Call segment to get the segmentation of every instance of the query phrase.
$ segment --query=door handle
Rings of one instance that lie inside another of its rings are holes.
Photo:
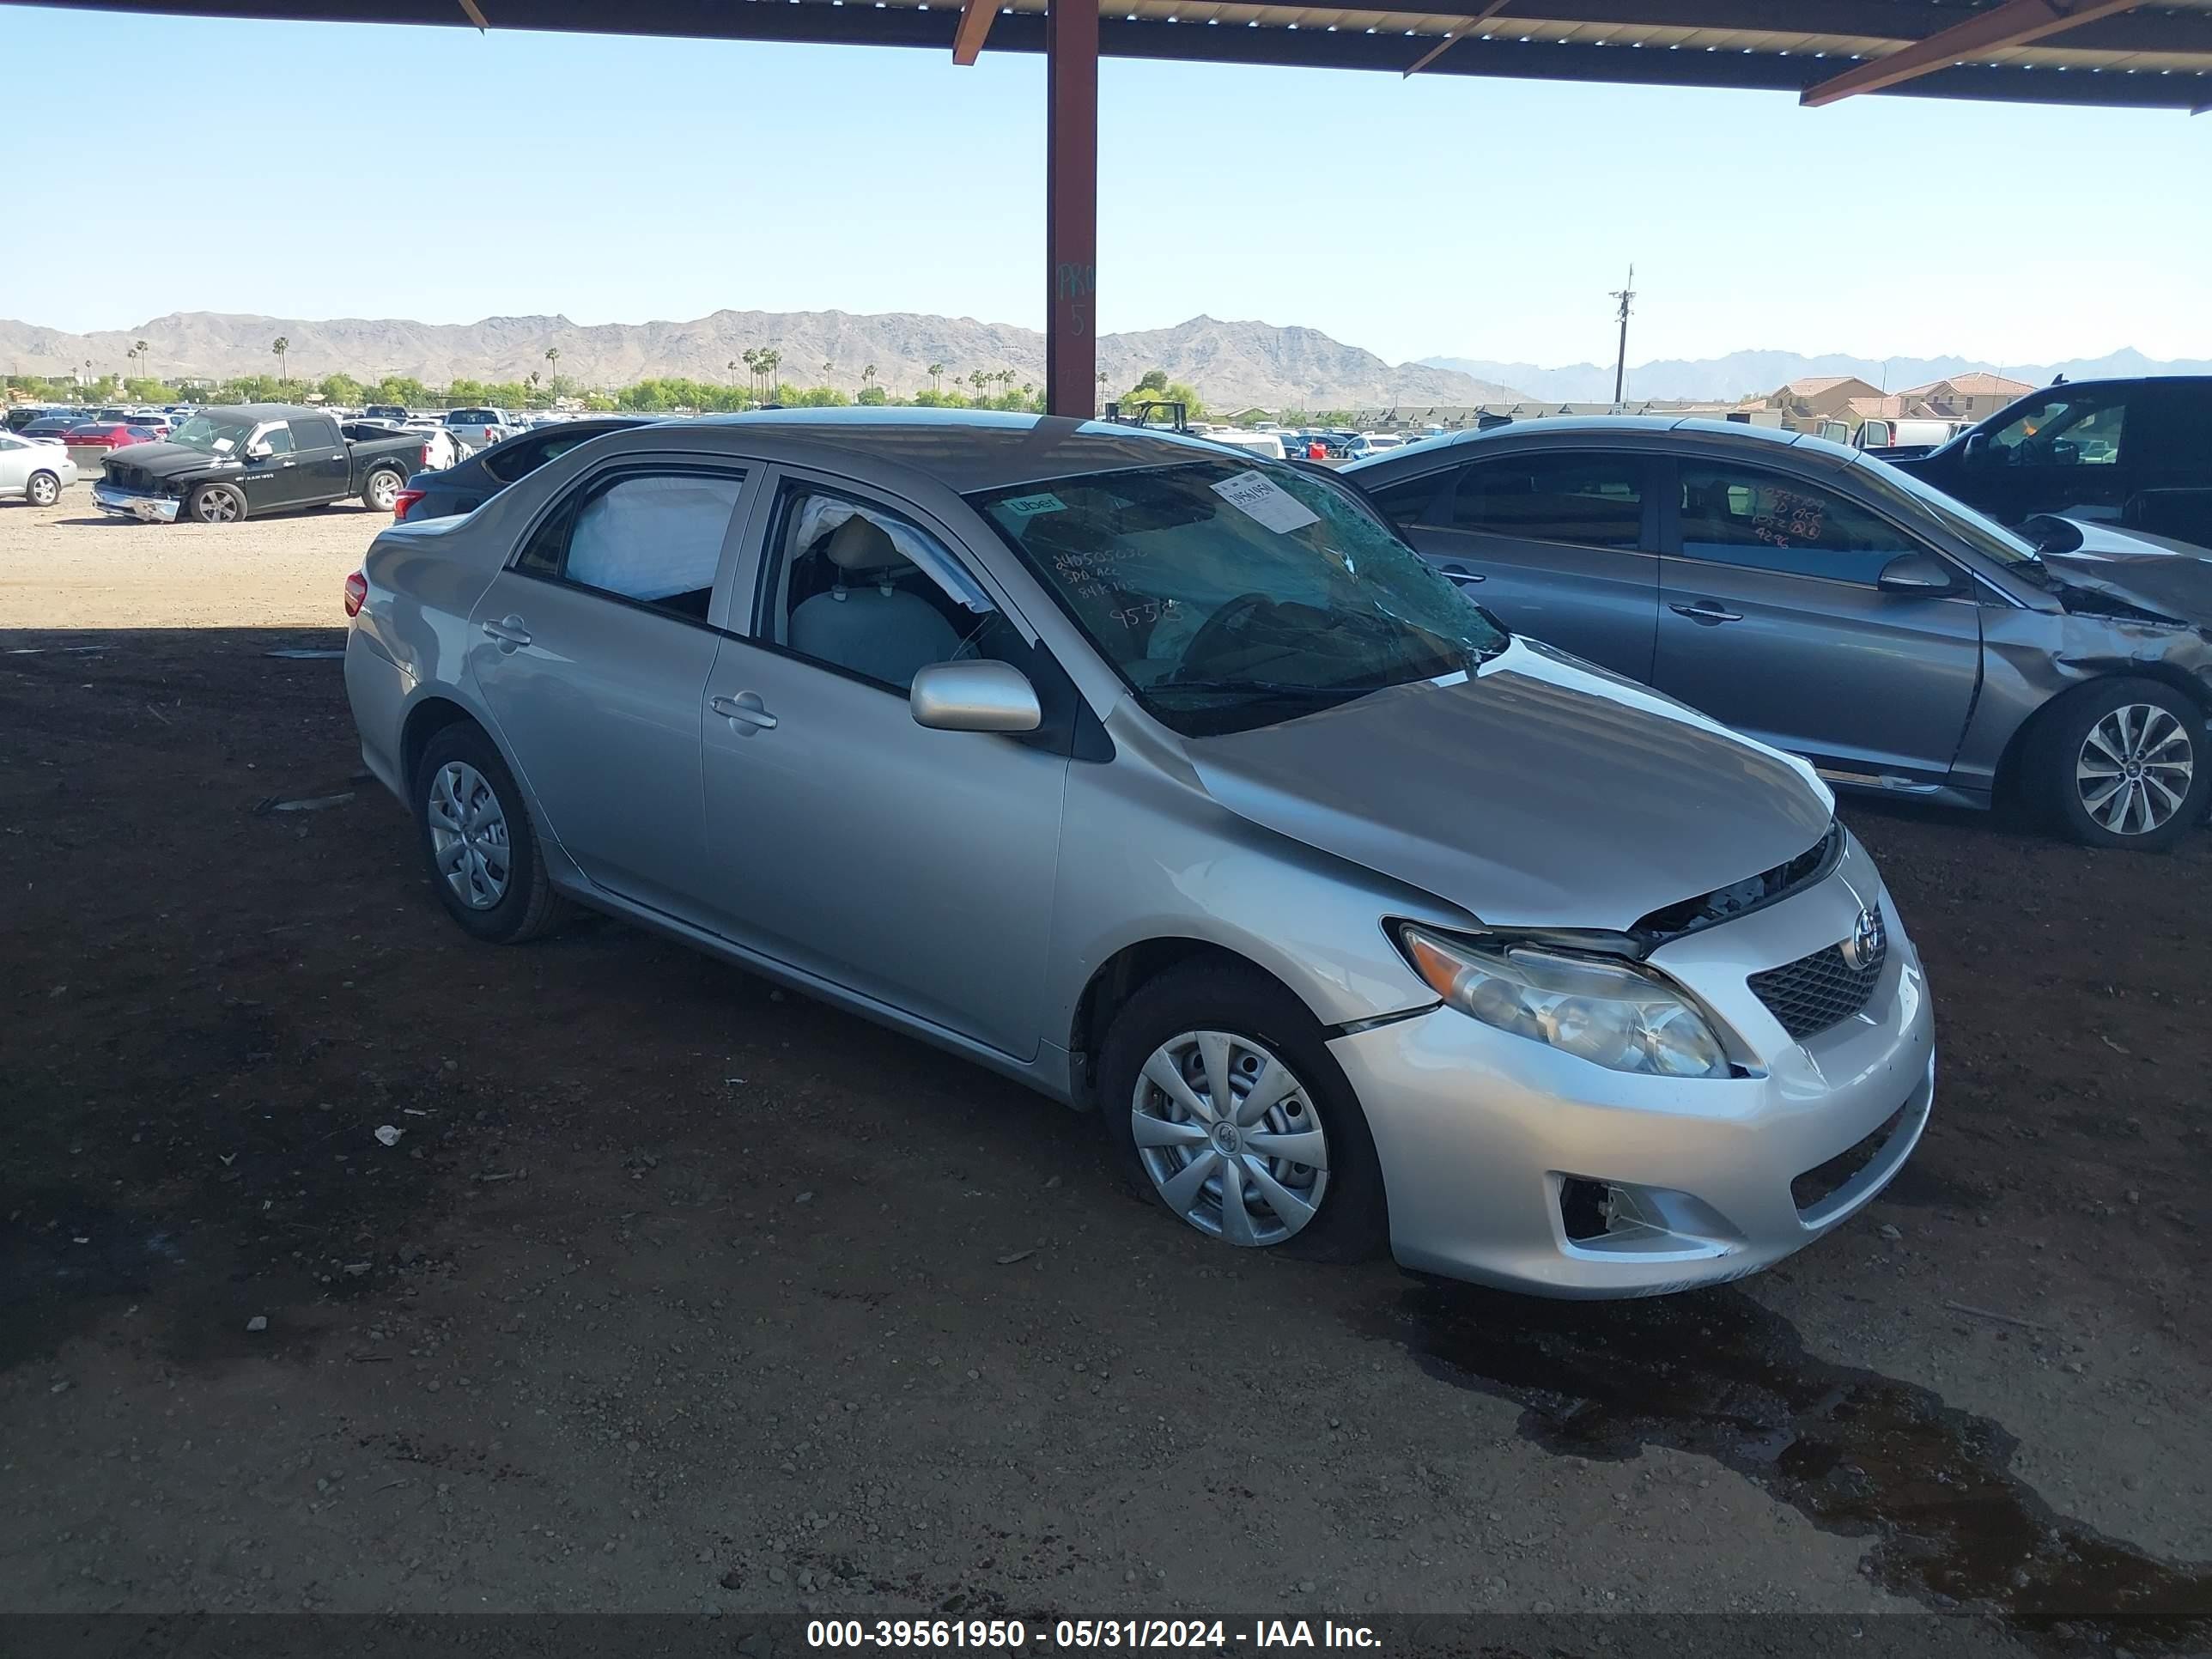
[[[503,653],[510,653],[514,650],[531,644],[532,637],[519,617],[511,615],[498,622],[486,622],[482,624],[482,631],[486,636],[498,644]]]
[[[1471,572],[1462,566],[1445,567],[1441,573],[1455,583],[1469,585],[1486,581],[1487,577],[1484,574]]]
[[[736,725],[741,735],[750,736],[754,732],[777,728],[779,719],[767,711],[757,693],[744,692],[737,696],[716,696],[710,700],[709,707],[716,713],[727,718]]]
[[[1674,604],[1669,607],[1678,614],[1700,623],[1711,624],[1742,620],[1741,614],[1723,609],[1713,600],[1704,599],[1693,604]]]

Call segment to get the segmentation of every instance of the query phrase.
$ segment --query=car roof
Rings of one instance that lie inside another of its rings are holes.
[[[1516,422],[1483,430],[1463,432],[1405,445],[1373,462],[1355,462],[1346,472],[1407,473],[1413,458],[1456,459],[1476,446],[1484,450],[1626,441],[1632,447],[1664,449],[1680,447],[1686,440],[1706,454],[1731,450],[1773,455],[1790,449],[1802,458],[1832,465],[1849,465],[1858,457],[1856,450],[1808,434],[1698,416],[1551,416]]]
[[[1224,459],[1226,448],[1197,437],[1069,417],[1002,412],[878,406],[752,411],[672,423],[696,429],[766,430],[787,441],[807,443],[908,467],[962,495],[1075,475],[1163,465],[1182,460]]]
[[[334,419],[327,411],[303,405],[293,405],[278,403],[254,403],[233,405],[210,405],[204,407],[197,412],[214,416],[243,418],[258,422],[307,416]]]

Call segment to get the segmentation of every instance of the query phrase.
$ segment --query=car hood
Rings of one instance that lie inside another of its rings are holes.
[[[129,445],[113,453],[121,463],[143,469],[159,478],[242,465],[204,450],[170,442],[156,441]]]
[[[1655,910],[1713,891],[1788,862],[1820,841],[1832,817],[1833,798],[1806,763],[1762,745],[1654,692],[1540,645],[1518,640],[1472,675],[1401,686],[1273,726],[1188,742],[1187,753],[1209,794],[1237,816],[1430,892],[1492,925],[1625,930]]]
[[[2125,531],[2094,521],[2066,518],[2058,521],[2081,539],[2075,547],[2041,553],[2042,565],[2064,589],[2113,600],[2196,626],[2212,624],[2212,550],[2142,532]],[[2068,608],[2096,609],[2093,604]]]

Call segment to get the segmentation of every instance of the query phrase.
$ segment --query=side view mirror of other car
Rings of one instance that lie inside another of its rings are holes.
[[[1961,454],[1962,463],[1970,468],[1986,465],[1991,458],[1986,433],[1970,433],[1966,437]]]
[[[246,447],[246,453],[250,459],[265,459],[274,453],[273,447],[266,440],[250,442]]]
[[[1926,554],[1907,553],[1892,560],[1881,570],[1877,586],[1885,593],[1916,596],[1926,596],[1950,592],[1955,585],[1949,568],[1940,561]]]
[[[919,669],[910,686],[909,701],[913,720],[924,727],[947,731],[1015,733],[1035,731],[1042,724],[1042,712],[1035,689],[1020,671],[1006,664],[985,659],[933,664]]]

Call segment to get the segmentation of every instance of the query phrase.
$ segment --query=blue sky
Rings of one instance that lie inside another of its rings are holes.
[[[295,24],[201,22],[0,6],[13,143],[66,163],[53,211],[0,213],[0,315],[75,330],[126,326],[175,309],[468,319],[553,312],[585,323],[691,318],[720,307],[939,313],[1042,325],[1042,59],[1007,54],[962,70],[936,53]],[[1101,327],[1163,327],[1198,313],[1309,325],[1397,361],[1434,353],[1550,364],[1612,356],[1608,297],[1633,258],[1640,295],[1631,361],[1758,348],[2042,362],[2135,345],[2157,357],[2212,356],[2212,117],[1861,98],[1817,112],[1771,94],[1108,62],[1102,76]],[[104,200],[173,211],[138,235],[98,213]]]

